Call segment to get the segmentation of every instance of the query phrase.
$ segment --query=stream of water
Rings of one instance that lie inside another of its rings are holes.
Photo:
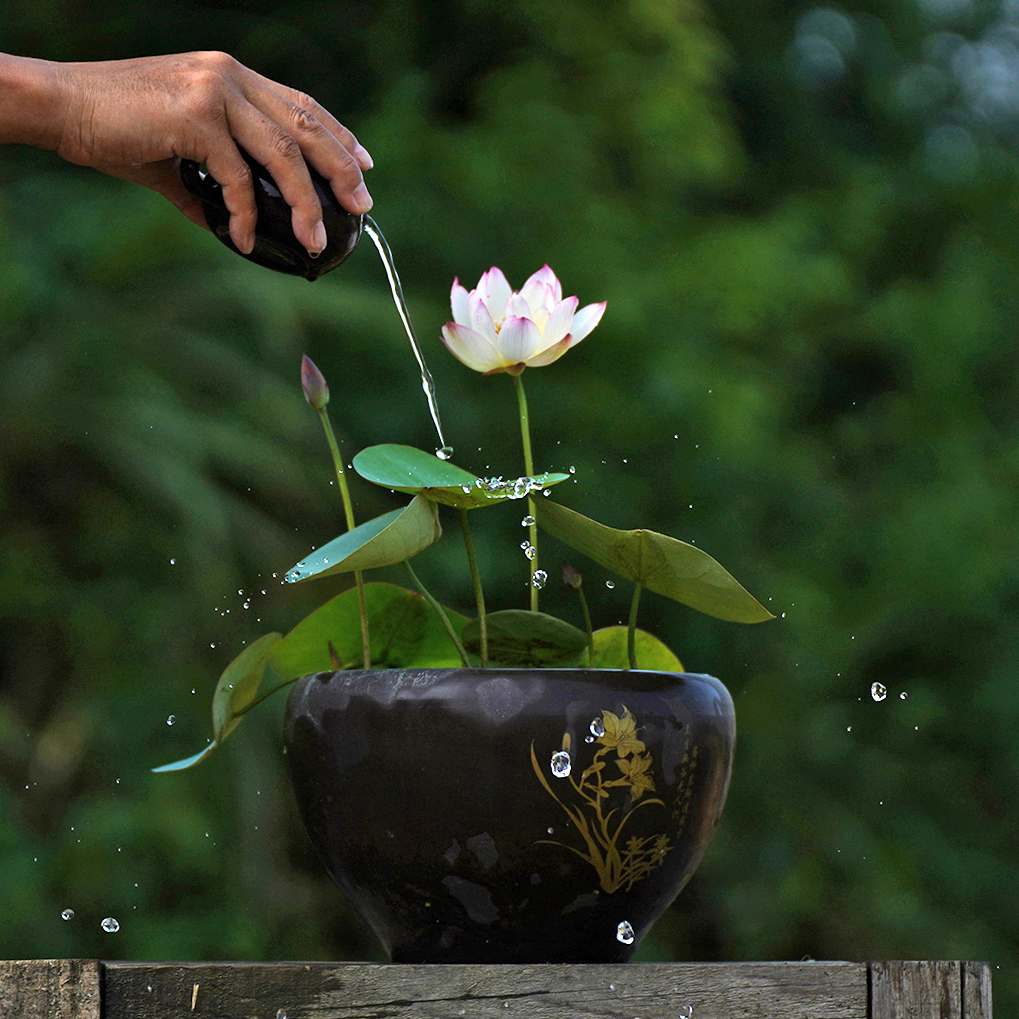
[[[400,281],[389,246],[374,220],[366,214],[363,218],[363,228],[373,240],[384,264],[396,306],[421,373],[421,381],[428,407],[438,438],[439,447],[435,452],[440,459],[447,460],[453,455],[453,449],[446,442],[443,432],[436,397],[434,380],[427,366],[419,344],[413,329]]]

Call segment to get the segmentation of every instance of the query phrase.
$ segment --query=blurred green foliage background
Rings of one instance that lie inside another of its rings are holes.
[[[334,0],[328,2],[11,0],[0,9],[0,50],[57,59],[99,59],[212,47],[314,95],[360,136],[377,162],[368,180],[430,361],[456,462],[477,472],[520,473],[512,386],[465,370],[437,343],[454,275],[471,285],[494,262],[517,284],[547,261],[581,302],[608,299],[604,323],[559,364],[527,375],[538,469],[577,468],[569,504],[615,527],[651,526],[709,550],[779,616],[772,624],[738,628],[645,596],[641,622],[672,644],[690,669],[720,675],[735,698],[741,735],[727,814],[702,868],[642,948],[641,959],[960,958],[992,961],[999,1013],[1017,1007],[1019,857],[1019,279],[1019,8],[1010,0],[864,0],[847,9],[773,0]],[[8,147],[0,164],[0,956],[147,959],[378,958],[378,948],[314,860],[291,802],[280,752],[280,697],[247,721],[226,749],[194,772],[154,776],[147,769],[198,750],[209,733],[207,702],[219,672],[247,639],[294,624],[329,587],[284,591],[278,577],[305,552],[343,530],[323,439],[299,392],[299,357],[307,351],[331,381],[333,417],[348,455],[376,441],[433,442],[418,379],[375,252],[366,241],[339,271],[312,285],[241,261],[156,196],[40,153]],[[516,509],[477,515],[484,575],[494,607],[522,606],[526,573]],[[459,543],[450,539],[418,558],[419,570],[443,601],[468,610],[472,602]],[[629,592],[581,562],[599,625],[624,618]],[[355,492],[361,518],[396,504],[362,484]],[[550,585],[546,605],[577,621],[575,605]]]

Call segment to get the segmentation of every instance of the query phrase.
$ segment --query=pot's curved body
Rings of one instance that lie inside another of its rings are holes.
[[[331,876],[374,930],[395,962],[571,962],[626,961],[656,918],[668,907],[699,864],[720,817],[729,784],[735,735],[734,706],[724,686],[710,676],[639,671],[446,669],[321,673],[298,680],[288,700],[285,730],[287,758],[298,803],[312,842]]]

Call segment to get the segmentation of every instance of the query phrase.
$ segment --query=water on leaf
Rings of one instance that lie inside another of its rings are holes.
[[[557,778],[565,778],[570,775],[572,764],[569,752],[565,750],[560,750],[552,755],[550,766],[553,776]]]
[[[105,917],[101,923],[102,929],[108,933],[114,933],[120,930],[120,924],[114,917]]]
[[[542,570],[537,570],[532,574],[531,581],[531,585],[535,588],[540,590],[545,586],[548,576],[546,571]],[[528,555],[528,559],[533,559],[534,555]]]
[[[68,908],[61,911],[61,918],[66,921],[72,920],[75,914],[73,909]]]
[[[617,940],[622,943],[627,945],[632,944],[635,938],[633,928],[629,921],[624,920],[617,925],[616,936]]]
[[[521,527],[529,527],[535,524],[535,518],[530,515],[526,515],[521,521]]]
[[[176,719],[175,715],[171,714],[166,718],[166,725],[171,726],[175,724]]]
[[[884,700],[887,695],[887,689],[881,682],[875,682],[871,684],[870,692],[873,700],[877,702]]]
[[[606,730],[602,719],[596,717],[590,722],[589,729],[593,737],[601,737],[605,735]]]
[[[364,229],[372,239],[382,259],[395,303],[421,374],[421,380],[430,413],[439,441],[439,449],[435,452],[439,459],[447,460],[452,454],[452,448],[446,443],[441,424],[435,392],[434,380],[427,366],[412,326],[402,288],[388,244],[378,227],[371,217],[366,215],[363,219]]]

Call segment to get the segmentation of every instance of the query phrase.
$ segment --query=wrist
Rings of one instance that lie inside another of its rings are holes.
[[[0,143],[20,143],[55,151],[61,138],[63,111],[58,65],[50,61],[0,54]]]

